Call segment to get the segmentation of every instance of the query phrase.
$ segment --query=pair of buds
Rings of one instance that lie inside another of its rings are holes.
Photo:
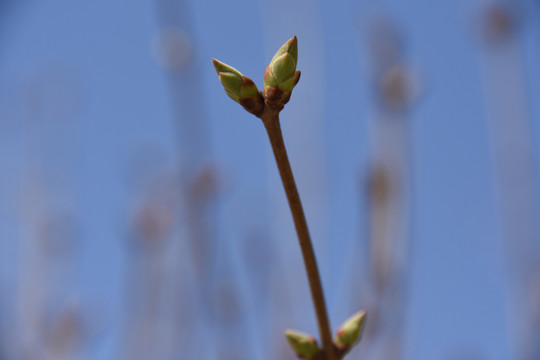
[[[234,68],[215,59],[211,59],[221,82],[224,87],[226,92],[232,99],[240,104],[249,112],[259,117],[264,112],[265,106],[280,111],[289,100],[293,89],[298,82],[300,77],[300,71],[296,70],[298,55],[297,39],[295,35],[285,43],[276,53],[267,67],[264,73],[264,86],[262,92],[260,92],[254,82]]]
[[[341,326],[336,335],[334,343],[341,354],[347,353],[360,339],[365,326],[366,313],[361,311],[351,317]],[[287,330],[285,335],[291,347],[300,359],[311,360],[317,360],[322,358],[322,351],[314,337],[297,331]]]

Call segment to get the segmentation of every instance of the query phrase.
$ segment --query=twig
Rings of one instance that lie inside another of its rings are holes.
[[[285,43],[276,53],[264,73],[264,88],[260,92],[254,82],[236,69],[215,59],[211,59],[227,95],[244,107],[244,109],[262,120],[266,129],[273,151],[292,214],[302,253],[316,315],[322,346],[322,350],[311,335],[291,330],[286,331],[285,335],[289,343],[299,358],[313,360],[341,360],[360,338],[364,327],[366,316],[366,312],[359,312],[347,320],[337,332],[336,343],[332,341],[331,329],[329,321],[320,277],[315,256],[304,213],[284,143],[280,126],[279,113],[289,101],[293,89],[299,81],[301,73],[296,68],[298,57],[297,39],[295,35]]]
[[[279,118],[279,110],[275,110],[267,106],[260,117],[265,125],[287,197],[292,214],[302,253],[318,324],[319,331],[326,360],[337,360],[336,351],[332,340],[331,329],[327,313],[323,289],[315,256],[306,221],[303,209],[286,150],[281,130]]]

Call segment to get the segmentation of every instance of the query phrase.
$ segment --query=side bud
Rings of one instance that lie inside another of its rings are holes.
[[[365,326],[366,318],[366,314],[363,310],[350,317],[341,327],[338,331],[336,338],[335,343],[339,348],[343,350],[347,350],[351,348],[356,342],[360,340],[363,331]]]
[[[264,80],[263,95],[268,106],[276,109],[281,110],[289,100],[293,89],[300,79],[300,71],[296,70],[298,55],[297,39],[295,35],[294,37],[290,39],[277,51],[264,73]]]
[[[300,359],[309,360],[316,360],[318,355],[322,352],[318,345],[316,340],[311,336],[303,333],[291,330],[286,330],[285,335],[291,347]]]
[[[252,80],[242,74],[236,69],[213,58],[212,61],[220,80],[228,96],[241,105],[249,112],[257,116],[261,115],[264,109],[264,100],[261,94]]]

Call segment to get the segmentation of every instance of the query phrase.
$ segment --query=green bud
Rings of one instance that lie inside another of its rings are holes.
[[[300,359],[311,360],[315,360],[315,358],[321,351],[318,345],[316,340],[311,336],[303,333],[291,330],[286,330],[285,335],[291,347],[295,352]]]
[[[219,78],[227,93],[233,100],[238,101],[241,95],[241,91],[242,77],[239,77],[232,73],[219,73]]]
[[[257,116],[259,116],[264,111],[264,100],[261,94],[252,80],[241,73],[236,69],[215,59],[212,59],[213,64],[221,82],[227,94],[235,101],[239,103],[249,112]]]
[[[288,40],[276,53],[273,58],[271,62],[272,62],[278,57],[286,53],[289,53],[292,57],[294,61],[295,65],[297,63],[298,59],[298,55],[297,38],[295,35],[294,37]]]
[[[274,56],[264,73],[264,80],[263,95],[268,105],[274,108],[281,109],[289,100],[293,89],[298,82],[300,77],[300,71],[296,70],[298,56],[297,39],[295,35],[283,45]]]
[[[284,81],[280,84],[280,88],[291,91],[292,93],[292,89],[295,87],[299,80],[301,72],[298,70],[296,70],[291,77]]]
[[[353,346],[356,342],[360,340],[362,333],[364,329],[367,315],[364,311],[360,311],[354,315],[349,318],[341,327],[338,331],[335,342],[338,347],[342,348],[347,349]]]
[[[290,78],[291,78],[294,73],[296,69],[296,63],[292,57],[289,53],[285,53],[277,58],[271,62],[271,66],[272,72],[275,78],[273,79],[276,85],[278,85]]]
[[[243,76],[242,75],[238,70],[224,63],[219,61],[216,59],[212,58],[212,61],[215,69],[218,74],[223,73],[231,73],[236,75],[239,77]]]

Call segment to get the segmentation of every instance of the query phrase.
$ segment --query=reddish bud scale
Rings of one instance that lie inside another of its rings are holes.
[[[267,105],[272,108],[276,109],[281,110],[291,97],[289,93],[288,96],[283,96],[286,95],[283,91],[277,87],[267,87],[263,89],[263,94]]]
[[[263,97],[259,93],[259,97],[256,101],[253,97],[239,99],[239,103],[243,106],[245,110],[255,115],[256,116],[261,116],[264,111],[264,101]]]
[[[243,76],[242,79],[242,86],[245,87],[256,87],[255,83],[249,78],[245,76]]]

